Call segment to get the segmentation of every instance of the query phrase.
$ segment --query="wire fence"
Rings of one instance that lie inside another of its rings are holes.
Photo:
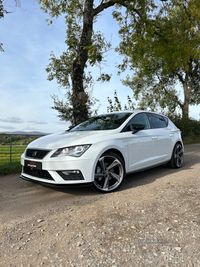
[[[0,165],[2,165],[14,162],[20,162],[20,158],[23,153],[30,142],[41,136],[42,135],[34,135],[14,134],[0,134]]]

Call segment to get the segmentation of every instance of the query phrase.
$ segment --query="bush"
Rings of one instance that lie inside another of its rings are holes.
[[[194,119],[183,119],[179,116],[175,115],[176,116],[170,117],[170,118],[177,127],[181,130],[181,134],[183,139],[184,144],[200,143],[200,121],[198,121]]]
[[[200,122],[192,119],[180,119],[173,121],[178,128],[180,129],[182,133],[182,137],[185,138],[187,137],[194,138],[200,137]]]

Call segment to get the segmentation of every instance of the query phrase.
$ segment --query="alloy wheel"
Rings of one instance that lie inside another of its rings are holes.
[[[182,166],[183,162],[183,150],[181,144],[177,144],[176,148],[175,146],[174,157],[175,165],[179,168]]]
[[[98,191],[105,192],[109,192],[113,191],[119,187],[123,180],[125,175],[125,171],[123,162],[120,157],[119,157],[113,153],[107,153],[100,157],[97,163],[97,165],[95,170],[94,181],[94,186]]]

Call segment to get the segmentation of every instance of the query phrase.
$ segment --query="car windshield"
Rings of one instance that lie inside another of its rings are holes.
[[[72,131],[85,131],[104,130],[108,130],[115,129],[121,126],[124,121],[133,113],[129,112],[125,112],[123,113],[119,113],[107,114],[89,118],[89,119],[83,122],[71,129],[69,130]]]

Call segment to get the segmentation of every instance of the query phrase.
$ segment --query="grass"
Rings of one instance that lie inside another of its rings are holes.
[[[193,144],[200,143],[200,136],[195,136],[197,137],[192,138],[194,137],[187,137],[183,138],[183,141],[184,145],[191,144]]]
[[[22,168],[21,164],[20,163],[20,158],[24,151],[26,147],[26,145],[13,145],[12,148],[12,152],[11,163],[10,160],[10,145],[0,145],[0,176],[17,173],[20,173]]]
[[[22,168],[22,167],[20,163],[21,162],[12,162],[14,163],[9,163],[1,165],[0,166],[0,176],[2,176],[10,174],[14,174],[19,173],[20,175]]]
[[[21,156],[24,152],[28,144],[29,143],[39,137],[40,136],[28,136],[30,137],[24,136],[20,136],[12,135],[12,138],[10,138],[10,135],[2,134],[0,134],[0,176],[6,175],[8,174],[21,173],[22,165],[21,167],[20,160]],[[10,156],[10,139],[12,143],[11,159]]]
[[[12,147],[11,162],[15,162],[20,161],[20,158],[24,151],[26,147],[26,145],[13,145]],[[10,162],[10,145],[1,145],[0,148],[0,166],[1,164],[5,164],[9,162]]]

